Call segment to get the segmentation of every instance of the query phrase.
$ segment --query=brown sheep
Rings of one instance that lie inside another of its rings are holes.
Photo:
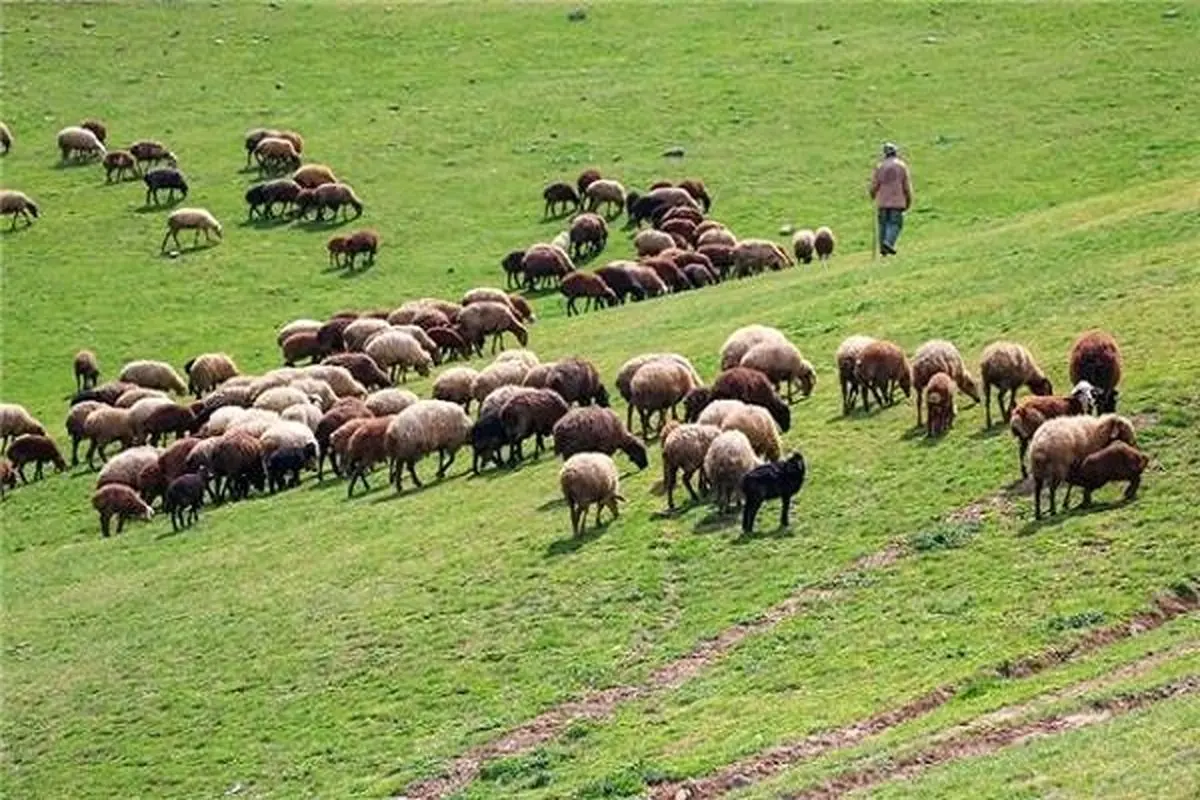
[[[704,213],[708,213],[711,208],[712,200],[702,180],[696,179],[685,179],[678,184],[678,188],[682,189],[688,193],[694,200],[702,205]]]
[[[67,465],[55,442],[47,436],[34,434],[26,434],[18,437],[9,445],[6,454],[22,483],[27,483],[24,467],[31,462],[35,465],[34,480],[40,480],[43,476],[43,467],[45,463],[52,463],[60,473],[67,469]]]
[[[1086,508],[1092,505],[1092,493],[1110,482],[1129,481],[1124,496],[1125,501],[1135,500],[1143,473],[1149,464],[1149,457],[1138,449],[1117,439],[1101,450],[1073,463],[1068,472],[1066,480],[1068,487],[1063,509],[1069,508],[1071,487],[1080,486],[1084,491],[1081,507]]]
[[[27,227],[32,225],[32,221],[40,216],[40,208],[32,199],[22,192],[14,190],[0,190],[0,216],[12,216],[10,230],[15,229],[18,216],[26,222]]]
[[[506,296],[509,303],[516,314],[521,321],[531,323],[536,321],[536,316],[529,301],[520,294],[511,293]]]
[[[627,455],[640,470],[648,466],[648,456],[644,445],[629,433],[616,414],[609,409],[589,406],[570,410],[553,426],[553,436],[555,444],[555,454],[564,459],[581,452],[598,452],[610,455],[619,449]]]
[[[696,224],[689,220],[678,218],[663,221],[659,229],[675,237],[679,237],[690,246],[695,244],[696,238]]]
[[[1117,387],[1122,377],[1122,357],[1117,343],[1111,334],[1100,330],[1093,330],[1082,333],[1072,346],[1069,359],[1069,374],[1072,382],[1087,381],[1097,389],[1097,410],[1101,413],[1115,413],[1119,394]]]
[[[17,478],[16,473],[11,464],[6,458],[0,458],[0,500],[3,500],[7,491],[15,488],[17,484]]]
[[[340,235],[334,235],[327,242],[327,249],[330,264],[337,267],[343,266],[343,260],[347,253],[348,236]]]
[[[471,348],[460,333],[451,326],[429,328],[427,333],[439,350],[438,357],[439,362],[451,360],[457,356],[465,360],[469,360],[471,353]]]
[[[136,178],[140,173],[136,161],[130,152],[122,150],[115,150],[107,153],[102,161],[106,176],[105,183],[111,183],[115,174],[118,182],[124,179],[126,171]]]
[[[359,424],[349,439],[343,465],[343,474],[348,478],[347,497],[352,497],[355,484],[361,482],[366,490],[370,489],[367,479],[367,473],[378,464],[386,462],[389,458],[388,447],[388,429],[394,418],[390,417],[369,419]]]
[[[102,536],[106,538],[110,537],[110,524],[112,517],[117,516],[117,534],[121,533],[126,520],[132,519],[151,520],[154,515],[153,509],[131,488],[122,484],[108,484],[98,489],[93,495],[91,501],[93,508],[99,513]]]
[[[767,376],[756,370],[744,367],[735,367],[724,371],[717,376],[711,388],[713,399],[735,399],[750,404],[761,406],[767,410],[782,431],[787,432],[790,428],[790,410],[787,405],[777,394]]]
[[[606,245],[608,235],[607,224],[603,218],[596,213],[584,213],[579,215],[572,221],[569,229],[570,255],[574,258],[592,257],[602,251]]]
[[[819,261],[824,262],[828,260],[834,251],[835,243],[835,239],[832,230],[825,226],[821,226],[815,232],[813,245]]]
[[[1003,418],[1007,423],[1016,404],[1016,392],[1021,385],[1027,386],[1035,395],[1046,396],[1052,393],[1052,384],[1035,360],[1029,350],[1017,343],[1001,341],[990,344],[983,351],[980,370],[985,404],[986,427],[991,428],[991,390],[994,385],[997,390],[997,406]],[[1009,394],[1009,403],[1005,403],[1005,392]]]
[[[545,281],[559,282],[563,276],[575,270],[574,266],[566,252],[560,248],[546,244],[535,244],[526,251],[521,259],[525,287],[529,290],[535,290]]]
[[[549,220],[554,214],[556,206],[562,206],[561,213],[566,214],[572,209],[579,210],[581,203],[580,196],[569,184],[558,182],[547,185],[543,192],[543,197],[545,202],[544,217]]]
[[[602,407],[609,406],[609,395],[602,383],[599,372],[594,364],[589,361],[578,358],[566,358],[554,363],[546,378],[545,387],[558,393],[568,405],[576,403],[583,405],[595,404]]]
[[[891,406],[895,401],[895,389],[899,387],[907,398],[911,395],[912,379],[910,366],[903,350],[897,345],[887,340],[876,340],[865,346],[858,357],[855,367],[855,375],[862,394],[864,411],[870,411],[870,396],[874,396],[879,406]]]
[[[374,417],[364,402],[356,398],[344,398],[323,414],[314,433],[318,446],[318,480],[323,480],[324,459],[329,458],[331,466],[336,474],[338,470],[336,458],[331,443],[332,435],[353,419],[369,419]]]
[[[307,358],[311,364],[315,364],[323,356],[323,350],[319,343],[317,333],[302,331],[289,336],[282,345],[284,364],[289,367],[294,366],[298,361]]]
[[[298,169],[301,164],[301,156],[291,141],[277,137],[268,137],[261,140],[256,147],[253,155],[259,166],[260,174],[268,172],[281,172]]]
[[[573,272],[563,278],[560,284],[560,291],[567,299],[567,316],[580,313],[576,306],[576,301],[580,298],[585,298],[584,311],[600,306],[601,300],[610,307],[616,305],[618,301],[617,296],[609,286],[597,274],[582,272]]]
[[[143,164],[155,164],[164,162],[173,167],[177,165],[177,160],[174,154],[162,143],[152,140],[140,140],[135,142],[128,148],[128,152],[134,157],[139,167]]]
[[[652,269],[662,282],[674,292],[679,292],[691,289],[692,285],[682,270],[679,269],[671,259],[660,257],[647,257],[638,262],[643,266]]]
[[[365,265],[373,265],[380,242],[378,233],[369,229],[364,229],[353,232],[346,237],[345,250],[345,263],[352,271],[355,266],[355,260],[359,254],[366,254]]]
[[[142,430],[149,438],[150,445],[157,446],[160,439],[169,433],[174,433],[177,439],[182,438],[188,433],[196,429],[196,416],[188,407],[171,404],[154,409],[143,423]]]
[[[106,143],[107,137],[107,127],[101,120],[94,118],[88,118],[79,124],[80,127],[91,131],[101,143]]]
[[[578,191],[578,195],[582,198],[590,184],[602,178],[601,173],[595,169],[585,169],[578,177],[576,183],[576,187]]]
[[[652,298],[667,294],[668,286],[653,268],[639,264],[625,262],[622,266],[631,279],[640,289],[644,297]]]
[[[946,340],[935,339],[926,342],[919,347],[914,355],[911,365],[912,384],[916,394],[917,426],[921,426],[922,401],[924,388],[935,373],[946,372],[955,382],[959,389],[977,403],[981,401],[981,395],[974,379],[967,370],[960,353],[954,344]]]
[[[943,372],[938,372],[931,378],[926,386],[927,398],[927,436],[931,438],[941,435],[952,426],[956,415],[955,398],[957,388],[950,376]]]
[[[613,293],[618,303],[622,304],[626,302],[627,297],[632,296],[634,300],[641,300],[645,298],[645,293],[641,287],[626,270],[621,262],[614,262],[596,269],[594,274],[601,279],[604,283]]]
[[[363,353],[340,353],[324,358],[321,363],[345,368],[349,371],[352,377],[368,389],[379,389],[386,388],[392,385],[387,374],[383,371],[371,357]]]
[[[734,264],[734,246],[719,244],[704,244],[697,247],[697,252],[707,258],[722,280],[726,278]]]
[[[237,430],[223,435],[211,455],[216,498],[221,499],[227,494],[232,501],[248,498],[251,486],[263,492],[266,483],[262,460],[263,454],[259,439],[249,432]]]
[[[1009,419],[1010,432],[1017,439],[1019,464],[1023,479],[1029,476],[1025,458],[1031,439],[1038,429],[1046,420],[1064,416],[1090,414],[1094,407],[1093,388],[1087,381],[1081,381],[1072,390],[1070,396],[1030,396],[1023,398],[1014,410]]]
[[[343,210],[351,207],[355,210],[354,218],[360,217],[364,209],[363,204],[349,184],[339,183],[326,183],[311,189],[305,189],[300,192],[295,201],[297,217],[304,219],[310,211],[316,210],[316,221],[324,221],[326,209],[331,212],[331,219],[336,220],[339,213],[348,218],[349,214]]]
[[[528,342],[528,331],[517,319],[510,306],[497,303],[483,302],[466,307],[459,315],[458,330],[465,342],[482,356],[485,337],[491,336],[493,354],[501,346],[504,332],[514,334],[521,346],[526,346]]]
[[[307,164],[297,169],[290,178],[302,188],[307,189],[315,189],[323,185],[337,183],[338,179],[329,167],[321,164]]]
[[[500,420],[505,432],[505,437],[510,446],[510,463],[515,464],[523,459],[523,442],[530,436],[535,436],[535,457],[545,450],[544,438],[553,435],[554,425],[568,413],[569,407],[557,391],[540,389],[535,391],[516,395],[503,406],[500,413]]]
[[[667,209],[662,215],[660,220],[661,224],[674,219],[683,219],[691,222],[698,228],[705,220],[705,216],[700,210],[690,206],[674,206]]]
[[[98,362],[94,353],[89,350],[81,350],[74,356],[73,367],[76,381],[77,391],[87,390],[96,386],[100,372]]]

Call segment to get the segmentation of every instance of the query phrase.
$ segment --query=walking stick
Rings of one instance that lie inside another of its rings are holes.
[[[878,214],[873,205],[872,206],[872,261],[875,261],[879,255],[879,246],[878,237],[879,231],[878,218]]]

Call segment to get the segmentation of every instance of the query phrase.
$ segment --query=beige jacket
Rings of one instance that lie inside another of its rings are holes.
[[[889,157],[881,161],[874,171],[870,193],[875,202],[876,207],[882,209],[901,209],[906,210],[911,206],[912,194],[908,168],[904,161],[897,157]]]

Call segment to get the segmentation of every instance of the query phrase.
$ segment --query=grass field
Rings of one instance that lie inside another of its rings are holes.
[[[938,736],[1012,705],[1037,716],[1198,674],[1196,615],[1180,614],[1151,632],[1085,651],[1029,677],[1000,677],[998,666],[1122,623],[1200,573],[1194,494],[1200,472],[1200,146],[1194,130],[1200,8],[1194,4],[595,4],[584,22],[567,22],[567,4],[0,4],[1,114],[17,141],[0,163],[3,186],[31,193],[44,213],[31,228],[1,232],[0,392],[62,433],[74,351],[93,347],[110,377],[130,358],[185,359],[222,349],[253,373],[279,365],[274,330],[288,320],[501,284],[500,256],[560,230],[541,218],[541,186],[592,165],[637,188],[659,178],[703,177],[715,196],[713,214],[743,236],[779,236],[782,224],[833,226],[840,246],[830,267],[797,269],[568,320],[556,295],[539,298],[530,346],[544,359],[583,354],[610,379],[624,359],[645,351],[678,350],[711,377],[725,336],[752,321],[781,327],[819,368],[816,394],[795,406],[787,444],[803,449],[811,471],[788,530],[777,532],[769,505],[753,538],[700,506],[666,517],[657,448],[648,471],[623,475],[627,503],[618,522],[573,541],[552,459],[473,479],[462,453],[448,481],[397,497],[388,487],[348,501],[338,481],[204,512],[199,527],[175,537],[163,519],[102,541],[88,499],[95,477],[82,468],[15,491],[0,507],[3,616],[3,797],[387,797],[435,777],[561,703],[616,686],[618,701],[468,769],[445,787],[463,797],[623,798],[706,775],[823,731],[841,730],[947,685],[957,692],[931,712],[736,785],[745,797],[800,793],[846,772],[920,751]],[[1155,461],[1137,503],[1119,506],[1110,487],[1097,510],[1034,523],[1028,497],[1009,489],[1018,474],[1012,439],[968,406],[946,439],[931,445],[914,434],[912,405],[842,419],[831,354],[846,335],[867,332],[914,348],[933,336],[954,339],[969,361],[999,337],[1028,343],[1061,389],[1071,340],[1094,325],[1114,331],[1126,356],[1122,403]],[[887,796],[1195,796],[1196,699],[1193,693],[871,788]],[[266,123],[303,131],[307,153],[355,186],[384,242],[376,267],[350,278],[325,268],[327,226],[245,225],[243,131]],[[105,185],[100,166],[59,167],[54,132],[93,114],[106,120],[113,142],[160,138],[177,152],[198,204],[225,222],[224,242],[171,260],[158,255],[166,211],[142,208],[142,184]],[[913,167],[917,199],[895,260],[871,261],[866,179],[881,141],[897,140]],[[662,670],[740,624],[751,632],[677,680],[661,681]],[[624,231],[612,235],[602,261],[633,253]]]

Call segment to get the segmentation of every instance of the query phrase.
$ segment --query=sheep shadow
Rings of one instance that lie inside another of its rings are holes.
[[[546,549],[546,558],[557,557],[574,553],[589,543],[597,539],[606,533],[611,521],[609,520],[598,525],[594,525],[588,528],[580,535],[573,535],[550,543]]]
[[[978,429],[972,434],[970,438],[977,441],[992,439],[1005,433],[1008,429],[1006,423],[1002,421],[993,424],[990,428],[986,427]]]
[[[345,280],[358,278],[371,270],[374,265],[373,263],[366,263],[361,266],[345,268],[341,268],[341,273],[338,278]]]
[[[1131,500],[1122,499],[1114,501],[1094,502],[1087,508],[1077,505],[1068,510],[1064,510],[1060,507],[1058,513],[1052,516],[1045,516],[1041,519],[1031,519],[1020,529],[1017,535],[1021,537],[1034,535],[1043,531],[1056,529],[1072,519],[1084,517],[1113,510],[1128,504]]]
[[[182,246],[176,251],[178,256],[204,251],[218,246],[220,242],[216,240],[212,241],[203,241],[185,246]],[[160,252],[160,258],[171,259],[170,251]]]
[[[738,536],[732,540],[732,544],[739,546],[753,543],[756,541],[767,539],[787,539],[796,536],[790,524],[788,526],[778,525],[773,529],[767,530],[759,528],[753,529],[750,533],[740,532]]]
[[[97,187],[102,189],[107,188],[117,188],[132,183],[142,183],[142,176],[137,174],[132,174],[125,177],[110,181],[106,179],[97,183]]]
[[[294,227],[305,232],[316,233],[332,231],[350,224],[358,218],[349,218],[339,217],[318,220],[316,219],[296,219]]]
[[[290,224],[294,220],[285,216],[281,215],[276,217],[258,217],[248,218],[237,224],[239,228],[250,228],[258,230],[268,230],[286,226]]]
[[[909,441],[920,438],[928,440],[927,431],[925,425],[916,425],[903,432],[899,437],[899,441]]]
[[[23,232],[32,226],[32,223],[28,222],[17,226],[7,226],[9,225],[0,226],[0,237],[6,237],[18,234]]]
[[[565,508],[567,505],[565,498],[560,496],[549,500],[537,507],[536,511],[545,512],[561,508]]]
[[[699,534],[715,533],[728,528],[732,525],[740,525],[740,512],[725,513],[717,511],[711,511],[696,522],[693,528],[693,532]]]

